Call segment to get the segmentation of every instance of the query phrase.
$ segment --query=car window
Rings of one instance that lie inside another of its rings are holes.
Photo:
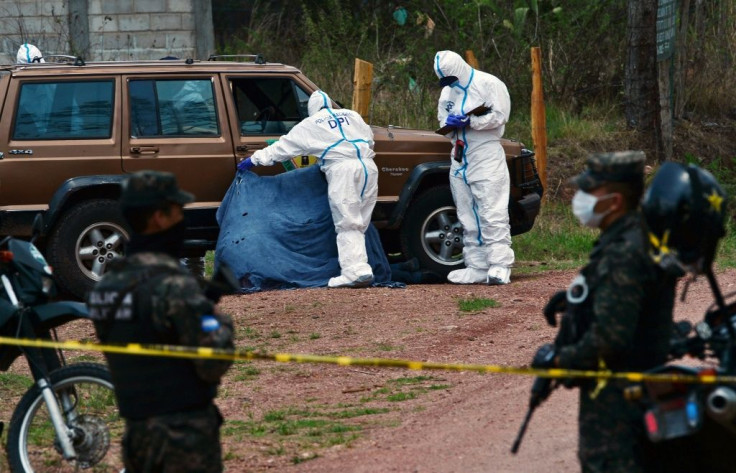
[[[241,135],[280,135],[288,133],[297,123],[307,116],[307,103],[309,95],[289,78],[231,78],[230,83],[239,119]]]
[[[129,80],[130,112],[130,128],[132,137],[177,136],[220,136],[220,131],[211,78],[203,79],[169,80]]]
[[[12,135],[14,140],[94,139],[110,138],[112,130],[114,87],[113,79],[102,81],[72,81],[23,83],[21,86]]]

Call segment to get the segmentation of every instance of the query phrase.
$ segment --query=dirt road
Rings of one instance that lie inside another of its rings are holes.
[[[256,361],[235,363],[226,376],[216,398],[226,420],[221,431],[227,472],[358,473],[381,473],[564,472],[575,471],[577,391],[558,389],[534,414],[519,453],[515,457],[509,451],[525,413],[532,379],[526,376],[446,371],[414,371],[392,368]],[[511,284],[505,287],[437,285],[416,285],[401,289],[375,288],[352,290],[316,289],[266,292],[225,298],[221,306],[233,316],[237,329],[236,346],[273,353],[298,353],[365,358],[387,358],[438,362],[524,366],[530,361],[538,346],[553,339],[556,330],[547,326],[540,312],[550,295],[569,284],[575,271],[549,271],[533,275],[514,275]],[[700,320],[712,298],[707,282],[702,278],[689,286],[686,302],[677,301],[676,319]],[[61,340],[96,339],[90,322],[78,321],[59,329]],[[7,421],[24,388],[7,385],[0,409],[0,419]],[[736,269],[717,274],[724,295],[736,290]],[[484,301],[492,306],[472,313],[460,310],[461,301]],[[10,372],[27,374],[27,365],[21,359],[15,362]],[[69,362],[91,359],[88,353],[68,352]]]
[[[556,390],[534,415],[519,453],[515,457],[509,451],[527,406],[531,377],[512,375],[483,375],[472,372],[416,371],[367,367],[257,362],[247,367],[254,375],[243,375],[243,365],[236,365],[223,384],[218,402],[227,420],[224,432],[227,471],[353,472],[575,472],[577,391]],[[322,289],[269,292],[227,298],[222,305],[233,315],[239,328],[238,346],[281,352],[520,366],[527,364],[540,344],[551,340],[556,332],[544,322],[540,311],[549,296],[572,281],[574,271],[551,271],[540,274],[516,276],[508,287],[433,285],[418,285],[400,289],[326,290]],[[686,302],[677,302],[676,317],[699,321],[712,299],[707,283],[703,278],[690,285]],[[298,428],[307,419],[339,419],[345,435],[325,442],[325,431]],[[461,300],[490,299],[499,306],[465,313],[458,308]],[[718,275],[724,294],[734,290],[735,270]]]

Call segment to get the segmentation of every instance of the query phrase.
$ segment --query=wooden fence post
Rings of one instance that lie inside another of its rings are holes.
[[[547,147],[546,118],[541,73],[541,54],[539,46],[531,48],[532,78],[531,115],[532,137],[537,167],[541,182],[545,192],[547,188]]]
[[[353,83],[354,87],[352,102],[352,109],[357,112],[367,121],[369,113],[371,100],[371,88],[373,72],[373,64],[357,58],[355,60],[355,67]]]

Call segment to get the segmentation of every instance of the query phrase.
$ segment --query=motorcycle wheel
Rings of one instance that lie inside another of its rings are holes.
[[[71,471],[81,470],[115,472],[122,470],[121,440],[124,432],[124,421],[119,415],[110,374],[105,366],[92,363],[77,363],[60,368],[50,373],[50,380],[67,427],[74,432],[73,444],[77,454],[77,460],[68,461],[64,459],[40,389],[35,384],[23,395],[14,412],[8,429],[7,454],[10,468],[12,472]]]

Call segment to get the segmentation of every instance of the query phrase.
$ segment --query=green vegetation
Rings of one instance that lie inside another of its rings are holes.
[[[436,51],[447,49],[462,52],[472,50],[482,70],[491,72],[509,84],[515,111],[510,123],[524,122],[517,112],[529,109],[531,85],[529,51],[532,46],[542,49],[545,98],[552,106],[547,120],[552,141],[558,138],[555,121],[573,126],[561,134],[609,133],[611,129],[583,126],[590,116],[605,118],[605,122],[623,122],[622,79],[627,50],[627,0],[592,2],[588,0],[543,0],[506,2],[450,0],[439,2],[408,0],[400,3],[377,0],[291,0],[252,3],[233,0],[213,4],[219,53],[263,53],[267,60],[295,65],[335,99],[349,106],[352,95],[352,75],[355,57],[374,63],[372,120],[375,124],[425,128],[435,124],[437,86],[431,63]],[[736,53],[736,43],[732,40],[736,26],[734,2],[699,2],[697,6],[691,4],[690,18],[700,18],[697,28],[693,23],[678,53],[688,65],[689,71],[684,90],[687,112],[708,115],[730,111],[736,99],[736,90],[721,85],[735,82],[736,74],[733,64]],[[510,135],[526,139],[528,132]]]
[[[256,377],[260,374],[260,370],[251,362],[241,362],[234,364],[231,370],[233,373],[233,379],[236,381],[246,381],[251,380]]]
[[[716,268],[732,268],[736,267],[736,226],[732,218],[726,226],[726,236],[721,240],[716,258]]]
[[[403,347],[396,346],[386,343],[379,343],[378,342],[377,347],[379,350],[388,352],[398,350],[402,348]]]
[[[208,278],[212,276],[214,269],[214,251],[208,251],[205,256],[205,274]]]
[[[89,353],[85,353],[79,354],[79,352],[74,352],[75,354],[70,357],[69,362],[70,363],[94,362],[99,362],[101,357],[99,354],[95,355]]]
[[[500,303],[492,299],[484,298],[476,298],[464,299],[460,298],[462,299],[458,299],[458,304],[460,311],[465,312],[477,312],[481,311],[486,308],[495,308],[500,307]]]
[[[382,387],[371,392],[369,396],[364,396],[360,402],[367,403],[380,398],[392,402],[402,402],[416,398],[431,391],[437,390],[450,389],[452,386],[448,384],[434,384],[438,379],[432,376],[419,376],[415,377],[403,377],[390,380]]]
[[[296,409],[290,408],[265,412],[260,420],[226,420],[222,428],[223,439],[233,439],[239,442],[246,441],[250,438],[257,438],[261,444],[270,445],[265,453],[270,456],[289,455],[295,463],[315,458],[319,449],[341,444],[348,445],[357,439],[365,426],[375,424],[379,420],[371,420],[372,416],[384,414],[391,411],[386,408],[371,408],[339,405],[334,407],[324,406],[313,409]]]
[[[624,116],[623,77],[627,50],[627,1],[545,0],[503,2],[447,0],[442,2],[359,0],[287,0],[280,2],[259,2],[246,7],[244,2],[227,2],[228,8],[213,6],[220,53],[262,53],[270,61],[296,65],[336,100],[350,107],[353,88],[352,77],[355,57],[373,63],[372,101],[369,120],[372,124],[435,129],[438,89],[432,63],[436,50],[473,51],[480,69],[499,76],[509,87],[514,107],[504,136],[521,141],[532,149],[530,107],[531,85],[529,48],[541,46],[548,150],[548,182],[543,210],[531,232],[513,238],[518,272],[579,267],[584,261],[598,233],[581,227],[570,214],[566,179],[581,169],[585,157],[592,151],[647,147],[642,136],[630,129]],[[736,88],[721,86],[736,82],[736,41],[723,40],[736,37],[736,8],[733,2],[701,2],[691,5],[691,19],[697,17],[701,28],[691,23],[678,55],[689,65],[683,91],[675,91],[676,134],[675,161],[698,163],[713,173],[731,197],[736,195],[736,158],[730,134],[717,131],[733,125],[728,117],[736,105]],[[717,261],[719,266],[736,266],[736,246],[730,234],[722,243]],[[248,20],[231,12],[240,5]]]
[[[525,234],[513,237],[513,245],[517,259],[515,273],[524,273],[538,272],[550,269],[573,269],[584,265],[599,233],[598,231],[581,226],[572,214],[568,203],[554,202],[545,202],[532,230]],[[716,268],[727,268],[736,267],[736,225],[730,218],[726,225],[727,231],[726,236],[721,240],[716,260]],[[732,182],[736,183],[736,177]]]
[[[569,204],[546,202],[543,206],[532,230],[527,233],[513,238],[513,246],[517,256],[517,266],[516,271],[536,271],[544,269],[567,269],[579,267],[584,264],[598,234],[598,231],[581,226],[570,210]]]
[[[247,327],[238,327],[238,337],[244,337],[249,339],[254,340],[261,338],[261,334],[256,330],[250,327],[246,326]]]
[[[5,399],[14,393],[18,393],[19,395],[26,391],[33,383],[32,379],[28,376],[11,373],[0,373],[0,398]]]

